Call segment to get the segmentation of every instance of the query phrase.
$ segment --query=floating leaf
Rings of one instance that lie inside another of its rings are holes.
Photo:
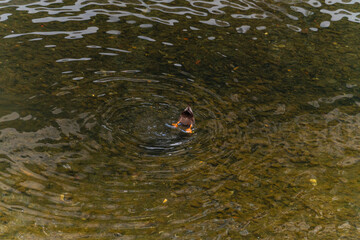
[[[317,184],[317,180],[315,179],[310,179],[310,183],[314,186],[318,185]]]

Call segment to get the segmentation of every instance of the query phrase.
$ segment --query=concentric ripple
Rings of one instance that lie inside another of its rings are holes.
[[[43,231],[53,233],[65,226],[75,225],[86,230],[92,237],[113,237],[112,232],[125,232],[135,228],[140,234],[145,235],[153,231],[173,214],[172,209],[182,203],[173,191],[183,191],[174,182],[192,180],[199,170],[207,166],[203,163],[211,158],[226,159],[230,150],[219,147],[223,142],[226,121],[225,114],[219,111],[225,104],[221,97],[209,89],[202,86],[201,80],[180,79],[167,76],[146,78],[117,77],[98,78],[92,82],[99,91],[93,97],[96,107],[89,103],[90,108],[63,106],[56,101],[57,108],[51,108],[51,114],[47,116],[48,123],[37,128],[36,121],[42,121],[42,113],[29,117],[21,112],[8,114],[1,117],[1,121],[6,122],[20,121],[19,125],[34,126],[32,131],[24,132],[11,128],[0,129],[0,141],[5,143],[0,150],[0,187],[4,192],[0,206],[2,211],[29,223],[36,217],[36,224],[47,226]],[[188,104],[192,106],[196,120],[193,135],[171,127],[171,123],[176,122],[180,113]],[[171,220],[174,225],[188,220],[190,208],[184,213],[176,216]],[[201,188],[195,187],[187,190],[191,191],[195,198],[202,195]],[[109,230],[105,233],[98,233],[98,226],[105,226]],[[217,207],[200,214],[206,216],[215,212]],[[172,198],[171,207],[167,207],[164,203]],[[78,88],[74,88],[79,93],[73,95],[82,95]],[[75,96],[73,102],[79,99]]]
[[[294,1],[234,0],[210,1],[195,0],[179,1],[165,0],[109,1],[81,0],[34,0],[22,1],[0,0],[0,24],[2,28],[0,60],[0,203],[1,239],[284,239],[317,239],[358,238],[359,194],[360,117],[359,112],[359,54],[357,30],[359,21],[358,0]],[[193,108],[196,120],[193,135],[171,127],[187,104]]]
[[[197,85],[195,81],[190,79],[184,80],[169,78],[145,79],[114,77],[112,78],[104,78],[95,80],[95,84],[109,84],[109,82],[118,84],[119,89],[117,93],[109,96],[104,104],[100,106],[98,110],[101,120],[102,127],[107,130],[111,137],[111,142],[116,145],[131,151],[127,151],[130,155],[169,156],[181,155],[193,151],[199,152],[206,151],[206,146],[209,139],[213,139],[224,130],[221,124],[223,116],[217,109],[223,102],[219,96],[209,90]],[[193,106],[196,122],[194,134],[187,134],[180,128],[175,130],[170,124],[177,121],[180,113],[187,105]]]

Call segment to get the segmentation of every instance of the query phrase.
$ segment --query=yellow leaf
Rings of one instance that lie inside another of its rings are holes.
[[[310,183],[314,186],[318,185],[317,184],[317,180],[315,179],[310,179]]]
[[[165,203],[169,200],[165,199],[164,198],[163,203]]]

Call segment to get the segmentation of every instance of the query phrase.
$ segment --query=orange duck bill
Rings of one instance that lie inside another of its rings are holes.
[[[186,129],[187,134],[188,133],[192,133],[191,127],[195,124],[195,121],[194,116],[192,110],[190,106],[189,106],[184,109],[184,110],[180,115],[178,122],[171,124],[175,127],[178,127],[179,123],[180,124],[189,128]]]

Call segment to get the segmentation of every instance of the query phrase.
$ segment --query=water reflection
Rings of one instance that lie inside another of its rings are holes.
[[[83,1],[35,1],[24,4],[0,0],[0,23],[3,28],[0,59],[0,178],[2,221],[1,236],[13,239],[63,239],[84,238],[107,239],[234,238],[357,238],[359,206],[358,175],[360,122],[358,85],[359,73],[356,1],[203,1]],[[197,120],[193,134],[186,134],[168,126],[176,121],[181,110],[188,104],[192,106]]]
[[[185,21],[176,15],[189,17],[187,18],[195,17],[198,22],[220,27],[225,27],[234,26],[238,23],[232,19],[243,19],[262,20],[268,18],[273,19],[280,23],[285,20],[298,28],[302,28],[295,23],[304,18],[308,18],[311,20],[314,13],[318,14],[322,13],[331,15],[331,21],[338,21],[345,17],[350,21],[355,22],[359,22],[357,17],[358,13],[349,11],[346,6],[357,4],[356,1],[325,1],[324,5],[316,1],[299,2],[293,1],[287,2],[281,1],[277,2],[261,1],[242,1],[238,2],[228,1],[189,1],[183,2],[184,6],[175,6],[172,1],[134,1],[130,2],[118,1],[109,1],[105,3],[100,3],[92,1],[75,1],[74,3],[61,6],[62,1],[40,1],[22,5],[9,5],[7,1],[1,3],[0,9],[14,9],[32,14],[44,13],[50,16],[30,19],[34,23],[66,22],[77,21],[88,21],[93,19],[100,15],[108,16],[107,22],[118,22],[125,18],[133,17],[140,20],[146,20],[153,22],[172,26]],[[7,21],[9,17],[11,18],[12,13],[5,13],[0,16],[0,21]],[[327,7],[335,4],[340,4],[345,7],[342,9],[331,10]],[[150,23],[139,25],[141,26],[153,27]],[[316,23],[311,27],[316,27]],[[217,18],[221,15],[221,19]]]
[[[33,32],[29,33],[11,34],[4,37],[5,38],[13,38],[28,35],[48,35],[46,36],[53,35],[58,35],[67,34],[69,35],[64,38],[69,39],[74,39],[83,38],[84,33],[85,34],[89,34],[96,33],[98,29],[97,27],[88,27],[87,29],[80,31],[64,31],[46,32]]]

